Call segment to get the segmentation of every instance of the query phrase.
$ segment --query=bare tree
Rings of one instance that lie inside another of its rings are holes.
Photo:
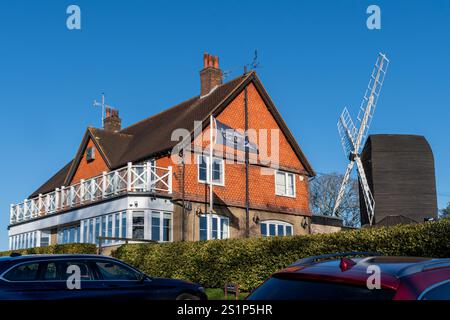
[[[343,175],[335,173],[331,173],[329,174],[323,174],[318,176],[310,182],[310,208],[313,214],[317,214],[329,216],[333,216],[333,210],[343,178]],[[358,227],[360,223],[359,196],[358,181],[355,179],[350,179],[347,185],[343,199],[337,212],[336,211],[336,216],[343,219],[344,225],[354,227]]]
[[[439,211],[439,219],[450,219],[450,201],[447,205],[447,207],[440,210]]]

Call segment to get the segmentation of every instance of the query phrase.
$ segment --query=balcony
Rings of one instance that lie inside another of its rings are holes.
[[[130,163],[125,167],[109,172],[103,172],[103,174],[87,180],[82,180],[78,183],[67,187],[62,186],[54,191],[46,194],[42,194],[32,199],[27,199],[18,204],[12,204],[10,207],[10,224],[14,224],[26,221],[80,207],[107,199],[113,198],[128,193],[141,193],[172,194],[172,167],[157,167],[148,163],[135,165]]]

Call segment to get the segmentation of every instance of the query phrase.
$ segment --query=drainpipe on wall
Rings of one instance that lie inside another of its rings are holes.
[[[249,156],[248,141],[249,143],[248,134],[248,93],[247,86],[245,87],[244,98],[245,120],[245,164],[246,184],[246,188],[245,192],[246,192],[245,196],[246,200],[246,225],[245,236],[248,237],[250,236],[250,223],[249,200]]]

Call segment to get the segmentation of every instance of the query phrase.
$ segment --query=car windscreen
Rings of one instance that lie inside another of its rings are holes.
[[[313,281],[301,279],[271,277],[251,294],[247,299],[250,300],[391,300],[395,294],[395,290],[385,289],[373,289],[371,290],[364,286],[358,286],[332,282],[318,281]]]

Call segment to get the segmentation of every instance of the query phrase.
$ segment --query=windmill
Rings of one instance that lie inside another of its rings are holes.
[[[387,70],[389,61],[385,54],[379,53],[360,107],[358,116],[359,128],[357,129],[347,109],[344,109],[338,121],[337,125],[345,155],[348,156],[349,161],[334,207],[333,214],[336,214],[344,196],[346,187],[355,162],[356,162],[359,181],[364,198],[370,224],[372,226],[375,209],[375,202],[366,177],[360,155],[361,150],[368,135],[369,128],[371,123]]]

